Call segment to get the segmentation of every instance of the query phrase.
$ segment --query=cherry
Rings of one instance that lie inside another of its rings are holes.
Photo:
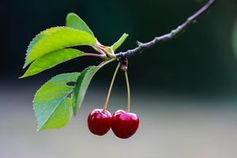
[[[91,132],[96,135],[101,136],[107,133],[111,127],[112,116],[110,112],[106,110],[100,109],[95,109],[89,114],[88,119],[88,127]]]
[[[132,113],[122,110],[117,110],[113,115],[112,120],[112,124],[111,126],[112,130],[117,137],[124,139],[131,137],[136,131],[138,129],[139,123],[139,118],[136,114]]]

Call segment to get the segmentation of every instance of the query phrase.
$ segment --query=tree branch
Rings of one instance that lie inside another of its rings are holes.
[[[188,18],[185,22],[169,33],[161,36],[160,37],[156,37],[151,41],[145,43],[137,42],[138,46],[139,47],[133,48],[135,49],[128,50],[125,52],[120,52],[116,54],[118,60],[121,61],[127,58],[137,54],[145,49],[150,48],[162,42],[165,42],[170,40],[176,37],[181,34],[192,24],[197,20],[197,18],[207,11],[210,7],[214,4],[215,0],[209,0],[203,7],[194,14]]]

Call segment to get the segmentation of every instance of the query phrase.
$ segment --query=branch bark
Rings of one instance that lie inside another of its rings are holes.
[[[184,23],[180,25],[175,29],[171,31],[171,32],[161,36],[157,37],[156,37],[151,41],[145,43],[137,42],[138,46],[136,48],[128,50],[124,52],[120,52],[116,54],[117,59],[120,61],[122,61],[127,58],[135,55],[141,52],[145,49],[150,48],[163,42],[169,41],[169,40],[173,39],[184,32],[189,26],[195,22],[196,22],[197,18],[201,16],[204,13],[214,4],[215,0],[209,0],[205,5],[194,14],[187,19]]]

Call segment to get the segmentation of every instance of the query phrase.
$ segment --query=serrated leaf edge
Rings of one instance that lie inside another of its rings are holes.
[[[84,31],[87,32],[95,37],[94,33],[93,32],[87,24],[80,16],[75,13],[71,12],[72,13],[68,13],[66,17],[66,26],[69,27],[71,27],[67,25],[67,23],[69,16],[75,16],[83,23],[86,28],[86,30],[82,30],[78,28],[78,30]],[[74,29],[76,29],[75,27]]]
[[[44,85],[55,77],[59,75],[63,75],[61,74],[59,74],[57,75],[53,77],[52,77],[42,85],[40,87],[37,91],[34,96],[34,98],[32,102],[33,104],[33,108],[35,115],[37,123],[37,130],[35,131],[39,132],[44,129],[41,128],[45,125],[45,124],[51,117],[53,112],[55,112],[55,110],[60,106],[55,106],[55,108],[51,113],[49,117],[47,119],[42,125],[43,126],[39,126],[37,117],[36,116],[35,101],[36,95],[37,97],[38,92]],[[59,104],[64,100],[67,98],[68,98],[68,94],[72,92],[73,88],[74,87],[68,86],[67,87],[71,89],[69,91],[68,89],[67,96],[66,94],[64,98],[63,96],[63,98],[59,103]],[[78,74],[78,78],[79,77],[81,73],[79,72],[70,72],[72,73],[68,72],[70,73],[62,73],[66,75],[67,74]]]
[[[58,30],[56,29],[63,28],[68,28],[73,30],[77,30],[78,31],[83,32],[91,36],[91,34],[85,31],[80,30],[73,28],[65,26],[57,26],[55,27],[51,27],[44,30],[39,33],[32,39],[30,43],[27,47],[27,51],[25,52],[27,52],[25,56],[25,62],[23,66],[23,70],[24,69],[30,64],[37,59],[31,60],[33,61],[28,62],[28,59],[27,59],[29,55],[29,54],[33,48],[34,48],[36,44],[32,47],[31,47],[33,43],[36,39],[35,38],[42,36],[43,36],[43,33],[46,34],[48,30],[55,29],[55,31],[50,33],[51,34],[56,32]],[[43,55],[45,55],[52,52],[57,51],[55,50],[53,51],[51,51],[45,54]],[[88,44],[88,46],[94,47],[94,45]],[[41,39],[38,41],[36,42],[38,43],[43,40]],[[62,49],[68,48],[71,46],[67,46],[69,47],[61,48]],[[94,35],[93,37],[95,38]],[[77,46],[76,44],[75,46]]]

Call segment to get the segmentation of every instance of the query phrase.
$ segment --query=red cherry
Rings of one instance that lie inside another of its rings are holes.
[[[125,110],[118,110],[113,114],[112,121],[112,127],[111,125],[112,130],[117,137],[125,139],[130,137],[135,133],[138,128],[139,124],[139,118],[136,114],[124,111]]]
[[[110,112],[106,110],[100,109],[95,109],[89,114],[88,119],[88,127],[89,129],[93,134],[101,136],[107,133],[111,127],[112,116]]]

